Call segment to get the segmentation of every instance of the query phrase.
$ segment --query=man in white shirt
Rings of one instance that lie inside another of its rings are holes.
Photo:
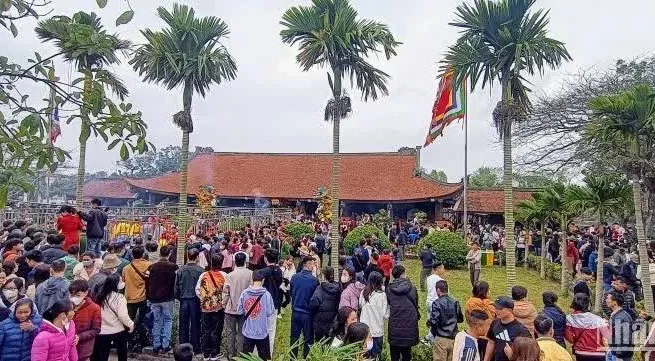
[[[426,278],[427,296],[426,302],[427,312],[428,316],[431,311],[432,307],[432,303],[439,298],[436,289],[436,285],[438,281],[444,280],[441,276],[445,274],[445,269],[443,263],[439,261],[435,261],[432,266],[432,273]],[[433,336],[429,330],[428,333],[422,341],[423,342],[431,346],[434,339],[434,334]]]
[[[441,276],[445,273],[445,269],[443,263],[439,261],[435,261],[432,266],[432,273],[428,276],[426,281],[427,287],[427,295],[426,304],[428,313],[431,311],[432,303],[438,299],[438,295],[436,291],[436,283],[441,280],[445,280]]]

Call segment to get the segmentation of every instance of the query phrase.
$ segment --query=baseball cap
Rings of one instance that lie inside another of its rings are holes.
[[[497,309],[505,309],[505,308],[513,310],[514,306],[514,302],[510,297],[504,296],[500,296],[495,300],[494,305]]]

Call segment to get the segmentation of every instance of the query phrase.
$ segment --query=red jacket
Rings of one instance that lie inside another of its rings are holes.
[[[102,320],[100,307],[87,297],[82,302],[79,309],[76,312],[73,320],[76,326],[76,332],[79,337],[79,341],[77,345],[77,349],[79,361],[89,360],[93,351],[95,338],[100,333]]]
[[[378,267],[384,272],[384,276],[388,278],[391,274],[391,271],[393,267],[393,261],[391,257],[391,255],[386,255],[382,254],[379,258],[378,263]]]
[[[75,244],[79,244],[80,236],[80,232],[83,228],[83,225],[79,216],[75,214],[69,214],[61,216],[57,219],[56,226],[57,230],[61,231],[65,238],[63,245],[63,248],[66,252],[70,246]]]
[[[572,348],[575,354],[591,356],[605,356],[606,352],[603,350],[604,344],[603,339],[609,340],[610,330],[607,320],[590,312],[580,312],[576,311],[570,315],[566,315],[565,339],[572,344]]]
[[[567,242],[567,248],[566,255],[571,259],[573,263],[573,268],[576,265],[579,259],[579,252],[575,244],[575,242],[569,242],[571,241]]]

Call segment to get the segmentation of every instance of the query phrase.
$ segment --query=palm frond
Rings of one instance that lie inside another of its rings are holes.
[[[557,68],[565,61],[572,60],[563,42],[548,37],[548,12],[541,10],[530,12],[536,0],[502,0],[498,1],[476,0],[471,4],[465,3],[457,7],[455,20],[450,24],[462,30],[458,41],[445,52],[440,69],[442,76],[450,69],[454,70],[457,83],[469,80],[473,91],[479,84],[483,89],[504,78],[507,82],[512,99],[528,111],[531,105],[528,96],[530,89],[523,76],[523,72],[531,75],[542,74],[546,68]]]
[[[100,81],[104,86],[108,88],[121,100],[125,100],[129,94],[129,91],[121,79],[115,74],[106,70],[99,70],[95,72],[95,76],[96,80]]]
[[[205,96],[212,84],[218,84],[235,79],[237,72],[237,65],[235,60],[220,41],[229,34],[228,25],[222,20],[214,16],[197,18],[193,9],[185,5],[175,4],[172,13],[161,6],[158,10],[159,17],[170,27],[156,31],[146,29],[141,31],[147,42],[136,50],[130,63],[133,67],[145,81],[163,84],[170,90],[184,84],[191,83],[197,92]]]
[[[388,59],[397,54],[396,50],[401,44],[393,35],[386,24],[367,19],[359,19],[357,11],[353,8],[348,0],[313,0],[313,6],[295,6],[288,9],[283,15],[280,23],[283,27],[279,35],[284,43],[298,46],[297,62],[303,71],[316,67],[329,67],[337,79],[330,85],[335,96],[342,93],[341,78],[348,77],[351,82],[351,86],[358,90],[365,101],[369,99],[376,100],[379,96],[388,94],[387,82],[390,76],[366,61],[367,57],[373,54],[382,53]]]

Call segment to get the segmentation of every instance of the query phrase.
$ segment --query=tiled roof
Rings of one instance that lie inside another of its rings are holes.
[[[198,155],[189,162],[188,193],[195,194],[202,185],[209,184],[213,185],[217,195],[224,197],[258,197],[300,199],[311,199],[320,186],[330,187],[332,166],[332,154],[214,153]],[[414,176],[415,156],[410,154],[394,153],[345,153],[341,155],[340,180],[340,199],[345,200],[374,201],[391,201],[420,200],[443,197],[458,192],[462,184],[438,183]],[[162,193],[178,194],[179,176],[177,172],[147,179],[125,179],[134,187]]]
[[[504,211],[504,191],[501,189],[468,189],[467,192],[468,206],[467,211],[472,213],[493,214],[502,214]],[[532,199],[532,195],[533,191],[520,190],[514,189],[513,192],[515,206],[519,202]],[[461,213],[463,210],[463,198],[460,198],[454,208]]]
[[[131,190],[131,186],[123,179],[98,179],[94,180],[91,180],[85,183],[83,189],[83,197],[88,199],[99,197],[106,198],[129,199],[136,197],[136,193]]]

